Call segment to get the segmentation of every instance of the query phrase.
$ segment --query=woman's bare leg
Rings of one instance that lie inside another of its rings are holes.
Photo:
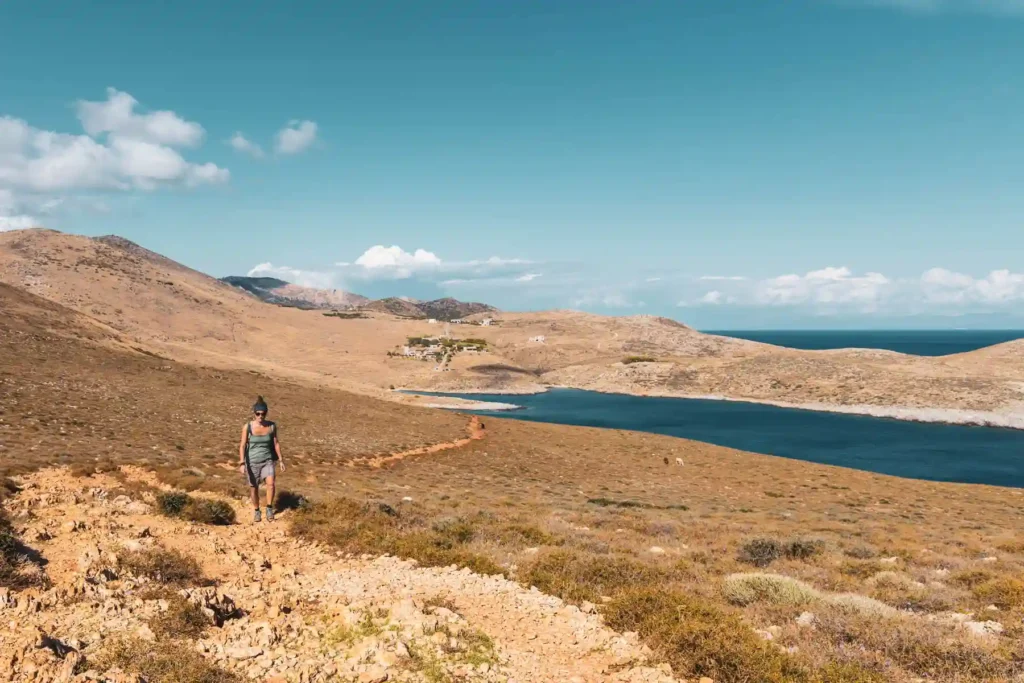
[[[259,489],[258,485],[256,486],[250,486],[250,497],[253,508],[257,510],[260,508]]]
[[[273,504],[276,491],[275,482],[275,476],[270,476],[265,479],[266,495],[266,503],[267,507],[273,507]],[[258,508],[258,497],[255,504]]]

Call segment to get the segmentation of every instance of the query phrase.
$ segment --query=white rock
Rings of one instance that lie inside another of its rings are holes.
[[[239,660],[246,660],[255,658],[261,655],[263,652],[262,648],[256,647],[230,647],[225,649],[226,656],[232,659]]]
[[[805,611],[800,614],[796,619],[797,624],[803,627],[808,627],[813,626],[816,620],[816,617],[813,613]]]
[[[967,621],[963,623],[963,627],[974,635],[983,637],[997,635],[1003,632],[1004,628],[1001,623],[993,621]]]
[[[658,546],[653,546],[649,548],[649,552],[653,554],[664,554],[666,551],[662,548]]]

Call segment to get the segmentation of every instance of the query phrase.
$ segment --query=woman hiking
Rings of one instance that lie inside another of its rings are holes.
[[[275,495],[275,463],[279,464],[282,471],[286,469],[281,452],[276,424],[266,419],[268,407],[262,396],[258,396],[252,408],[254,417],[242,428],[238,465],[247,478],[250,488],[251,501],[254,508],[254,522],[259,523],[262,519],[260,507],[259,486],[261,482],[266,482],[266,521],[274,521],[273,503]]]

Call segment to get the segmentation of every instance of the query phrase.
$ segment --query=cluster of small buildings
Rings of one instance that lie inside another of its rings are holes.
[[[426,346],[417,346],[403,345],[400,356],[412,358],[428,358],[444,352],[443,346],[439,343],[432,343]]]
[[[455,319],[448,321],[452,324],[463,324],[485,326],[491,326],[494,322],[492,318],[485,318],[478,322],[474,321],[468,321],[461,319]],[[438,324],[439,322],[437,319],[431,318],[427,320],[427,324]]]

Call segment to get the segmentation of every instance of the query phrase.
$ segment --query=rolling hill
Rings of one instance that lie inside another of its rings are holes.
[[[215,367],[251,370],[403,401],[408,397],[388,391],[391,386],[431,390],[524,392],[557,386],[624,393],[672,396],[710,396],[922,419],[1017,424],[1024,406],[1024,370],[1019,341],[952,357],[929,358],[860,350],[801,351],[701,333],[678,322],[653,316],[610,317],[571,311],[499,313],[487,306],[448,299],[422,303],[398,298],[366,303],[359,318],[327,317],[323,311],[269,304],[248,291],[291,292],[277,280],[228,284],[117,237],[89,238],[43,229],[0,233],[0,281],[71,309],[114,332],[126,345],[180,361]],[[400,357],[409,337],[431,337],[443,332],[424,319],[462,317],[492,312],[499,325],[451,328],[452,336],[485,339],[485,351],[457,355],[445,366],[448,372],[435,372],[435,364]]]

